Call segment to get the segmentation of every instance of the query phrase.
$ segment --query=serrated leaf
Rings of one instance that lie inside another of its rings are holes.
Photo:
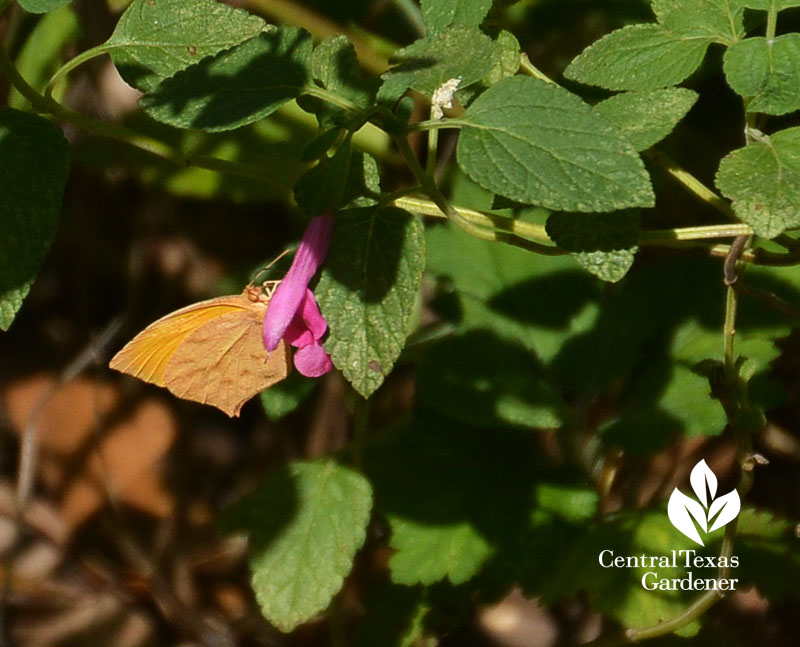
[[[125,82],[145,92],[152,90],[160,81],[208,57],[256,36],[266,28],[264,21],[256,16],[214,0],[134,0],[120,18],[112,35],[105,45],[111,50],[111,56]]]
[[[599,86],[611,90],[649,90],[674,85],[684,80],[698,68],[704,58],[710,39],[685,36],[669,31],[660,25],[640,24],[625,27],[612,32],[590,46],[571,62],[564,72],[566,78],[586,84]]]
[[[397,208],[364,207],[341,212],[337,215],[330,249],[315,294],[329,326],[329,336],[325,344],[334,364],[361,395],[366,398],[377,389],[390,372],[405,343],[424,265],[424,239],[421,223],[409,213]]]
[[[457,91],[456,96],[460,104],[465,107],[470,105],[474,99],[489,87],[506,78],[513,76],[520,70],[520,46],[515,36],[506,30],[501,30],[495,40],[499,50],[498,60],[490,72],[478,83],[466,89]]]
[[[630,145],[576,96],[556,85],[528,77],[517,76],[498,82],[476,100],[458,122],[462,127],[457,148],[458,163],[471,178],[488,190],[521,202],[558,210],[585,211],[608,211],[636,206],[651,206],[654,199],[649,178],[642,162]]]
[[[800,34],[793,33],[780,36],[769,42],[764,37],[754,37],[743,40],[731,46],[724,55],[724,69],[727,80],[732,89],[742,96],[751,100],[747,104],[747,111],[778,115],[794,111],[800,108]]]
[[[743,0],[672,0],[667,3],[662,3],[662,7],[669,3],[669,11],[658,11],[659,20],[665,28],[679,34],[684,37],[699,38],[706,38],[713,42],[729,45],[735,42],[744,36],[743,14],[745,4]]]
[[[198,129],[213,132],[234,129],[264,118],[302,93],[306,85],[312,46],[311,37],[303,30],[291,27],[281,27],[262,34],[184,70],[165,80],[139,102],[142,108],[154,119],[173,126]]]
[[[621,279],[632,266],[638,246],[639,217],[637,212],[624,211],[598,215],[586,214],[552,213],[548,218],[546,228],[549,235],[557,245],[569,251],[586,270],[606,281],[615,282]]]
[[[323,610],[341,587],[344,577],[350,572],[355,554],[364,542],[372,504],[371,486],[363,476],[330,460],[312,462],[295,462],[281,468],[269,477],[256,492],[242,500],[229,515],[228,526],[248,531],[250,535],[250,563],[253,589],[264,616],[282,631],[290,631]]]
[[[492,5],[492,0],[421,0],[421,8],[423,19],[429,34],[440,32],[450,25],[460,25],[470,27],[479,27]]]
[[[527,526],[532,499],[532,478],[536,471],[534,467],[531,439],[527,432],[507,429],[500,433],[475,429],[463,424],[455,425],[447,418],[429,417],[419,411],[408,429],[402,429],[369,448],[366,466],[376,491],[376,506],[389,520],[392,530],[391,546],[397,550],[390,562],[393,582],[406,584],[431,583],[447,578],[454,583],[462,583],[475,576],[492,556],[512,547]]]
[[[0,108],[0,184],[3,188],[3,196],[0,202],[0,241],[3,251],[0,255],[0,329],[7,330],[21,306],[52,243],[59,220],[62,197],[69,172],[69,146],[61,130],[45,119],[9,108]]]
[[[499,59],[490,72],[482,81],[485,85],[489,86],[493,85],[503,79],[515,75],[519,69],[520,65],[520,46],[516,37],[511,33],[505,30],[501,30],[496,37],[496,42],[500,50]]]
[[[492,548],[484,538],[468,523],[455,523],[442,526],[434,526],[394,517],[391,521],[392,529],[392,537],[391,546],[397,551],[390,560],[393,581],[399,584],[411,585],[418,584],[429,585],[447,578],[454,584],[461,584],[472,578],[492,553]],[[457,559],[451,559],[455,555]]]
[[[373,104],[380,81],[374,77],[363,77],[355,50],[351,42],[344,35],[337,35],[324,40],[315,47],[312,56],[312,70],[313,78],[324,88],[348,100],[359,107],[366,108]]]
[[[762,141],[754,141],[744,147],[734,151],[722,160],[716,178],[716,185],[725,196],[732,200],[736,215],[743,221],[751,225],[757,234],[766,238],[773,238],[788,228],[800,226],[800,126],[777,132]]]
[[[614,126],[618,127],[637,151],[646,150],[668,135],[696,102],[698,95],[693,91],[681,88],[665,88],[656,90],[622,93],[600,102],[593,106],[593,111]]]
[[[46,13],[69,3],[71,0],[17,0],[22,8],[31,13]]]
[[[410,87],[430,97],[436,89],[450,79],[461,77],[460,89],[466,88],[488,75],[499,59],[500,49],[494,41],[477,29],[453,24],[440,32],[426,37],[399,51],[393,57],[391,62],[399,64],[382,75],[384,82],[379,94],[383,101],[393,101]]]

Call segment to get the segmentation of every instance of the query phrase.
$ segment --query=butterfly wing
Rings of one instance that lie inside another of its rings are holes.
[[[150,325],[137,335],[114,356],[109,364],[111,368],[159,386],[166,386],[165,373],[170,360],[189,335],[207,323],[226,314],[246,310],[252,303],[245,294],[240,295],[220,297],[197,303],[168,314]]]
[[[268,356],[261,336],[266,304],[249,302],[247,309],[227,313],[201,326],[186,337],[167,364],[164,377],[167,388],[176,396],[217,407],[230,416],[238,416],[242,405],[256,394],[286,377],[291,367],[289,347],[283,342]]]

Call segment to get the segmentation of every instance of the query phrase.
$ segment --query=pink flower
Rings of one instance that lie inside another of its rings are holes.
[[[327,323],[321,313],[312,291],[308,288],[308,284],[319,268],[326,255],[330,243],[333,221],[332,214],[325,214],[312,219],[304,234],[289,271],[276,289],[270,300],[264,321],[263,334],[264,345],[269,353],[275,349],[282,338],[298,349],[293,357],[295,366],[302,375],[309,377],[319,377],[332,369],[332,363],[320,340],[327,330]]]

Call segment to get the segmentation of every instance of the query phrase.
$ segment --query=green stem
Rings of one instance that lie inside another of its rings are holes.
[[[730,219],[738,220],[730,204],[715,193],[664,153],[650,149],[642,154],[663,168],[688,191],[705,202]]]
[[[726,304],[725,319],[723,331],[724,360],[726,379],[729,385],[735,383],[736,379],[735,350],[734,346],[737,305],[738,305],[737,292],[732,285],[728,285],[726,292]]]
[[[427,152],[426,161],[426,173],[433,177],[435,176],[437,158],[438,140],[439,129],[430,129],[428,132]]]
[[[548,77],[533,65],[526,53],[522,52],[520,56],[520,69],[526,74],[532,77],[549,83],[556,84],[553,80]]]
[[[10,4],[11,0],[0,0],[0,13],[2,13],[7,7]]]
[[[640,233],[639,244],[644,245],[653,245],[666,244],[677,241],[703,240],[751,235],[753,231],[749,225],[743,224],[728,224],[724,225],[713,225],[646,231]]]
[[[54,73],[48,82],[45,91],[45,96],[49,98],[56,83],[74,69],[85,62],[111,51],[114,48],[106,43],[93,47],[81,53],[67,62]]]
[[[430,119],[405,125],[400,132],[402,134],[409,134],[415,132],[435,130],[443,128],[461,128],[461,122],[457,119]]]
[[[768,13],[765,37],[768,42],[774,40],[776,32],[777,16],[778,12],[776,8],[776,4],[774,1],[770,6]]]
[[[639,245],[655,246],[697,240],[706,240],[722,238],[732,238],[742,235],[749,235],[753,233],[752,229],[748,224],[731,224],[700,226],[640,232]],[[487,214],[476,210],[458,206],[452,206],[460,215],[474,224],[486,228],[498,227],[503,230],[546,244],[554,244],[548,235],[544,226],[497,214]],[[396,206],[423,215],[437,217],[447,217],[435,203],[421,198],[411,197],[404,197],[394,201]],[[782,258],[787,255],[772,255]]]
[[[360,107],[341,96],[316,86],[307,85],[303,89],[304,94],[316,97],[322,100],[349,111],[354,112],[360,110]]]

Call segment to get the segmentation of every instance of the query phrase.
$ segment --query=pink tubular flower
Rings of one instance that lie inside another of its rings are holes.
[[[331,213],[312,218],[304,234],[289,271],[276,289],[270,300],[264,321],[263,334],[264,344],[268,352],[274,351],[282,338],[298,349],[293,357],[295,366],[302,375],[309,377],[319,377],[332,369],[332,363],[320,340],[327,330],[327,323],[321,313],[312,291],[308,288],[308,284],[325,258],[330,242],[333,223]]]

